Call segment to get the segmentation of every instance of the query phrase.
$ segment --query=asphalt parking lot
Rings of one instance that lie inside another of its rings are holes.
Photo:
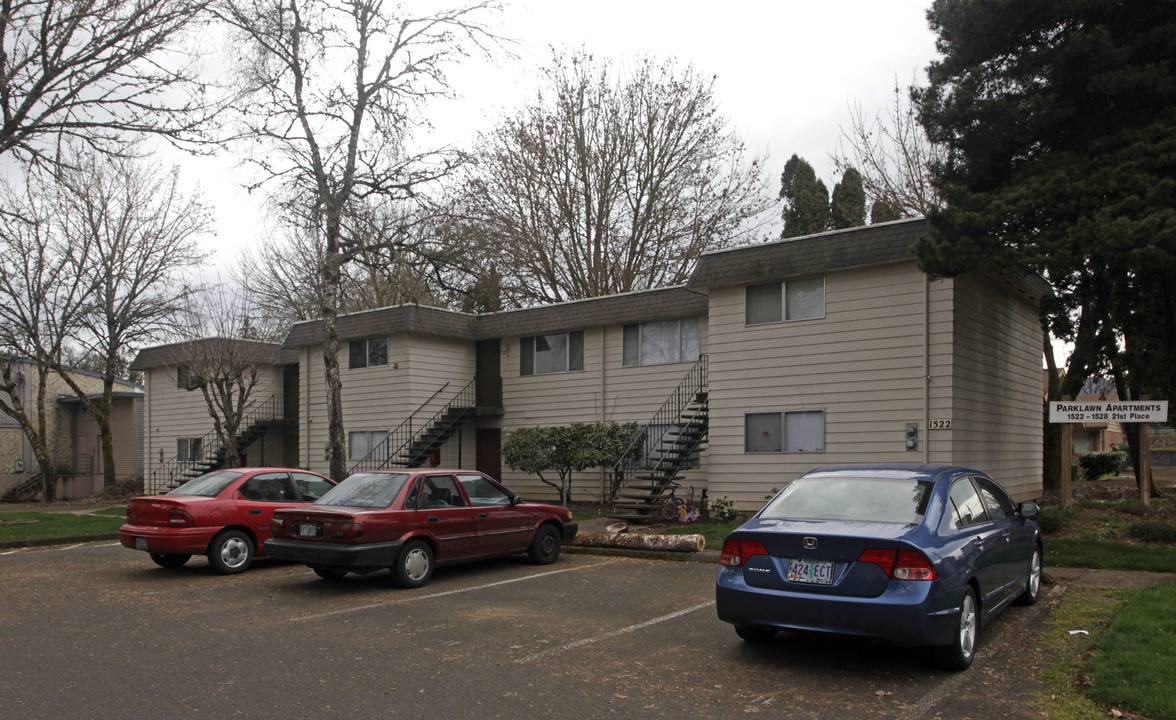
[[[106,542],[0,552],[0,690],[4,718],[431,718],[731,718],[760,713],[778,718],[1040,718],[1028,705],[1027,694],[1044,690],[1031,673],[1038,661],[1033,649],[1051,596],[1033,608],[1011,608],[982,631],[980,655],[970,671],[958,675],[937,670],[919,652],[851,640],[783,634],[770,645],[747,645],[714,616],[714,565],[567,552],[555,565],[538,567],[516,558],[438,570],[430,585],[412,592],[395,588],[386,572],[327,583],[302,566],[260,561],[245,575],[217,577],[200,557],[178,570],[159,569],[143,554]]]

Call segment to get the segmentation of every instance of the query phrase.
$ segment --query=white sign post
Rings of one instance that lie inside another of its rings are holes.
[[[1062,470],[1062,505],[1070,505],[1071,496],[1071,457],[1073,453],[1071,423],[1113,422],[1142,424],[1168,421],[1168,401],[1077,401],[1063,400],[1050,402],[1050,423],[1064,424],[1062,448],[1063,457]],[[1150,440],[1147,427],[1139,429],[1140,499],[1145,505],[1150,504],[1151,475],[1150,460]]]

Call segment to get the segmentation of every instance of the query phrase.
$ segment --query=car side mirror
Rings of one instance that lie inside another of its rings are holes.
[[[1022,502],[1019,507],[1019,514],[1024,518],[1031,518],[1040,514],[1040,508],[1035,502]]]
[[[511,507],[521,502],[521,498],[515,494],[511,493],[509,496],[509,500]]]

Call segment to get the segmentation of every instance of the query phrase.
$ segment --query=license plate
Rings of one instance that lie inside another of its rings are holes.
[[[135,540],[135,545],[136,549],[146,551],[147,549],[147,543],[146,539],[138,536]]]
[[[791,559],[789,565],[788,580],[792,582],[826,585],[831,585],[833,581],[833,561],[817,561],[801,559]]]
[[[305,537],[309,538],[318,536],[318,532],[317,525],[313,523],[300,523],[298,526],[298,535],[301,537]]]

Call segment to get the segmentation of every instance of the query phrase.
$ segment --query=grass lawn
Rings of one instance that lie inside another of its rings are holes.
[[[125,521],[125,511],[121,508],[110,508],[99,514],[90,514],[78,515],[63,513],[19,512],[0,514],[0,543],[15,543],[39,540],[76,538],[94,535],[115,533]]]
[[[1106,540],[1070,538],[1057,538],[1046,536],[1044,545],[1045,549],[1044,567],[1067,567],[1176,573],[1176,547],[1170,545],[1150,544],[1131,544]]]
[[[1086,693],[1100,701],[1119,708],[1130,708],[1157,720],[1176,720],[1176,616],[1171,611],[1176,605],[1176,584],[1162,584],[1139,591],[1112,620],[1106,633],[1098,640],[1086,671],[1092,682]]]

